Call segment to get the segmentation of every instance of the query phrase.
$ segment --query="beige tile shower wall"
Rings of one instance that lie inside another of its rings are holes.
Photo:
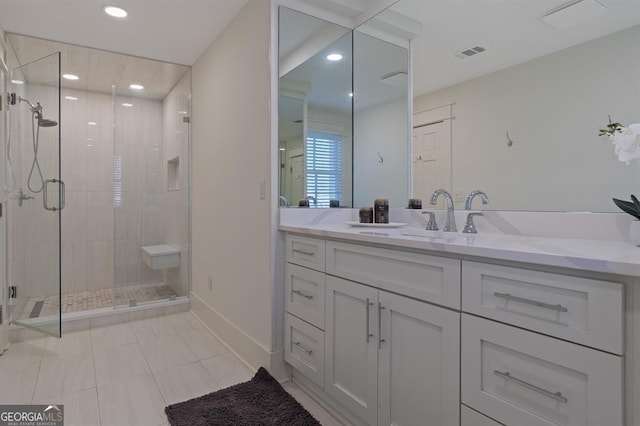
[[[142,262],[140,247],[158,243],[161,239],[160,208],[160,164],[162,157],[162,109],[159,101],[136,99],[132,108],[121,107],[123,100],[115,99],[115,117],[112,95],[91,92],[62,89],[62,177],[66,184],[66,207],[63,212],[62,229],[62,272],[64,293],[113,287],[161,280],[161,273],[150,271]],[[64,96],[75,96],[78,100],[67,100]]]
[[[112,101],[110,95],[76,90],[62,89],[62,103],[61,119],[62,127],[61,156],[62,177],[66,184],[66,205],[62,215],[62,263],[63,293],[112,287],[114,282],[114,222],[112,196],[113,186],[113,122]],[[69,100],[64,98],[68,95],[79,99]]]
[[[160,281],[163,274],[159,271],[153,271],[143,263],[141,247],[163,243],[162,199],[164,195],[162,188],[162,161],[163,155],[162,130],[162,103],[158,101],[115,97],[115,135],[113,169],[113,203],[115,214],[115,254],[115,280],[117,287],[141,283]],[[124,107],[122,103],[132,103],[134,107]]]
[[[189,123],[185,119],[190,117],[190,108],[189,101],[191,90],[190,72],[187,72],[171,91],[163,101],[163,143],[162,182],[163,242],[174,246],[180,249],[180,267],[165,270],[163,274],[165,284],[169,285],[178,296],[188,296],[189,290],[189,267],[190,263],[189,240],[189,206],[190,186],[189,173],[190,163],[189,140]],[[178,181],[176,186],[169,182],[168,177],[169,162],[178,158]]]

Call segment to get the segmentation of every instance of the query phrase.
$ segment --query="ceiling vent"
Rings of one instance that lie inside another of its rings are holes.
[[[463,59],[482,53],[486,51],[486,48],[485,48],[481,46],[474,46],[476,47],[467,48],[455,53],[454,55],[456,58]]]

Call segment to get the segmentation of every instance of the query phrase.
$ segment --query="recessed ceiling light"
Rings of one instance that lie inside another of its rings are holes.
[[[143,90],[144,88],[145,87],[139,84],[134,84],[136,83],[129,85],[129,88],[135,90]]]
[[[73,96],[65,96],[65,99],[68,100],[72,101],[76,101],[80,98]]]
[[[104,6],[103,9],[105,13],[113,17],[118,18],[124,18],[128,15],[127,11],[119,7],[115,6]]]
[[[341,54],[337,53],[330,53],[326,58],[330,61],[338,61],[342,60],[343,56]]]
[[[349,97],[353,97],[354,95],[352,91],[350,94],[349,92]]]
[[[121,105],[124,107],[133,107],[134,105],[130,103],[122,103]]]
[[[182,110],[176,112],[179,114],[184,115],[188,114],[188,111]]]
[[[24,84],[24,81],[16,79],[12,79],[11,82],[11,83],[15,84],[20,85]]]
[[[73,74],[65,73],[66,74],[62,74],[62,76],[64,79],[71,80],[79,80],[79,78],[78,76]]]
[[[98,124],[95,122],[90,121],[89,120],[88,125],[94,126]]]

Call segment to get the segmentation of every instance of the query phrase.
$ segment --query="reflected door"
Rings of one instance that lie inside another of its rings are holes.
[[[11,91],[15,93],[15,99],[10,108],[11,129],[7,142],[5,163],[7,180],[6,185],[8,222],[8,281],[13,297],[11,314],[13,322],[57,337],[61,337],[61,212],[64,207],[64,185],[61,180],[60,153],[60,54],[56,53],[12,70],[11,79],[22,83],[12,85]]]
[[[436,190],[442,188],[450,191],[451,181],[450,177],[451,173],[450,156],[451,145],[450,126],[448,121],[416,127],[413,130],[412,157],[412,185],[413,191],[412,198],[422,199],[423,206],[428,206],[430,195]],[[441,198],[440,209],[444,206]]]

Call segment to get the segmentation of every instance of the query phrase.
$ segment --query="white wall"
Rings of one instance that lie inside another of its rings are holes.
[[[271,91],[272,79],[270,57],[271,35],[271,4],[263,0],[250,0],[192,67],[193,110],[192,133],[193,160],[192,241],[192,307],[203,320],[244,359],[255,367],[269,364],[274,340],[272,335],[274,309],[273,214],[271,183],[277,175],[275,154],[271,142]],[[264,200],[259,197],[260,181],[266,184]],[[208,276],[212,281],[212,290],[208,286]]]
[[[407,109],[406,100],[398,100],[364,110],[358,111],[354,114],[354,174],[354,207],[373,206],[375,198],[389,198],[389,206],[406,206],[408,199],[408,154],[407,123],[406,119]],[[378,152],[383,159],[383,163],[379,163]]]
[[[638,192],[639,167],[636,162],[628,166],[618,161],[608,140],[598,136],[598,130],[606,124],[608,115],[625,124],[640,122],[640,87],[638,83],[640,26],[586,43],[414,99],[414,111],[417,112],[453,101],[452,141],[453,191],[466,193],[475,189],[484,189],[490,197],[489,209],[597,211],[617,211],[610,197],[628,198],[629,194]],[[506,130],[515,142],[511,148],[507,147]]]

